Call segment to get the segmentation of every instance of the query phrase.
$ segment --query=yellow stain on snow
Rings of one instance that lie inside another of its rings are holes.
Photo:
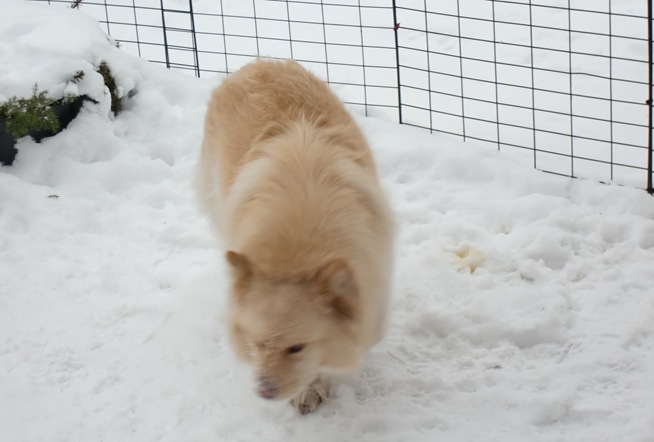
[[[482,266],[484,262],[484,257],[483,253],[479,250],[472,248],[468,245],[462,245],[452,251],[456,257],[457,265],[460,270],[468,269],[470,273],[474,273],[477,268]]]

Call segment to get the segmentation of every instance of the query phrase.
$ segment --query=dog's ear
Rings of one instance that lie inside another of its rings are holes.
[[[235,252],[230,250],[226,254],[226,259],[231,266],[236,276],[240,279],[245,279],[249,278],[252,274],[252,265],[247,257],[243,254]]]
[[[323,295],[323,299],[327,301],[329,310],[337,313],[347,318],[352,319],[356,313],[356,306],[358,294],[358,290],[354,276],[347,262],[341,259],[335,259],[322,267],[316,274],[315,279]]]

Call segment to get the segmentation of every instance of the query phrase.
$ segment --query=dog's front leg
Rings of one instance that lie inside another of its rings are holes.
[[[297,409],[303,415],[311,413],[328,397],[330,382],[320,377],[319,377],[306,388],[291,400],[291,405]]]

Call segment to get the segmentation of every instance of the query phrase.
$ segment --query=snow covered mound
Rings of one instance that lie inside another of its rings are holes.
[[[370,353],[359,376],[345,377],[326,404],[310,417],[300,417],[286,404],[265,402],[254,395],[249,370],[234,360],[223,328],[226,278],[221,252],[197,210],[191,184],[209,91],[219,80],[202,82],[122,54],[84,12],[15,0],[4,0],[0,28],[0,97],[30,93],[34,81],[53,91],[63,87],[69,71],[90,70],[80,87],[101,101],[100,105],[88,104],[65,131],[38,144],[27,138],[20,140],[15,166],[0,168],[0,439],[8,441],[415,441],[654,441],[654,199],[643,191],[551,176],[521,167],[500,153],[373,119],[356,116],[373,147],[384,185],[397,212],[399,227],[395,292],[387,338]],[[90,72],[100,59],[108,61],[124,91],[138,90],[116,118],[110,117],[102,83]]]
[[[127,57],[118,50],[111,39],[100,30],[97,22],[85,14],[60,8],[50,8],[43,5],[17,0],[3,1],[3,16],[0,20],[0,64],[4,68],[0,70],[0,104],[12,96],[30,97],[33,86],[37,83],[40,90],[47,90],[52,97],[59,98],[66,93],[78,95],[85,94],[102,103],[101,108],[106,111],[110,104],[109,96],[105,92],[102,76],[94,70],[104,59],[113,60],[112,67],[121,73],[117,79],[120,94],[131,90],[140,73],[129,65],[135,65],[133,58]],[[78,85],[73,84],[68,80],[79,71],[83,71],[86,75]]]

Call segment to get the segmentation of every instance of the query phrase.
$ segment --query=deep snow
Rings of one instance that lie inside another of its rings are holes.
[[[201,138],[203,115],[210,88],[219,82],[193,79],[131,57],[114,48],[96,24],[82,12],[15,0],[4,0],[0,28],[0,98],[29,91],[35,81],[54,92],[65,89],[67,70],[87,69],[87,77],[78,87],[101,101],[99,106],[88,105],[66,131],[39,144],[24,137],[14,166],[0,169],[0,439],[8,441],[305,441],[608,441],[653,442],[654,430],[654,199],[640,190],[554,176],[528,169],[499,152],[371,118],[356,117],[369,139],[400,226],[393,307],[386,339],[371,352],[358,376],[345,376],[330,400],[313,415],[301,418],[286,404],[264,402],[254,395],[248,369],[233,359],[223,325],[226,279],[221,253],[196,207],[190,184]],[[91,67],[103,58],[112,66],[124,91],[138,91],[117,118],[108,117],[108,99]]]

